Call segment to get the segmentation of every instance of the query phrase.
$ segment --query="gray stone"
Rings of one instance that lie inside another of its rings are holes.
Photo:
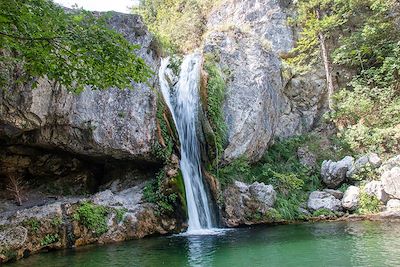
[[[355,186],[350,186],[345,192],[342,201],[342,205],[344,209],[351,211],[353,211],[357,209],[359,204],[360,198],[360,188]]]
[[[273,221],[273,219],[268,215],[275,203],[276,199],[276,193],[272,185],[266,185],[263,183],[256,182],[250,185],[237,181],[227,187],[223,192],[223,208],[222,212],[223,222],[226,226],[232,227],[244,224],[250,224]]]
[[[316,155],[311,152],[307,146],[303,147],[298,148],[297,152],[297,156],[301,164],[312,169],[316,167],[317,161]]]
[[[218,64],[225,72],[227,81],[226,96],[224,103],[224,115],[227,126],[227,145],[223,154],[223,161],[228,162],[243,156],[253,162],[259,160],[275,137],[284,138],[303,133],[312,129],[325,108],[326,88],[323,72],[317,71],[307,76],[293,76],[282,64],[281,54],[285,54],[293,48],[295,41],[293,30],[287,23],[288,11],[282,1],[269,0],[263,1],[248,0],[250,1],[233,0],[223,2],[215,8],[208,18],[207,31],[204,42],[203,52],[215,54],[219,60]]]
[[[322,191],[315,191],[310,194],[308,199],[307,206],[309,210],[314,211],[322,209],[326,209],[332,211],[338,211],[342,210],[341,201],[336,198],[332,195],[326,192]]]
[[[374,196],[382,202],[385,203],[389,200],[389,196],[385,191],[383,187],[383,185],[381,181],[372,181],[365,184],[364,188],[364,192],[369,195],[372,196]]]
[[[387,210],[391,211],[396,210],[400,210],[400,200],[396,199],[392,199],[388,201],[386,206]]]
[[[323,181],[328,187],[329,188],[337,188],[346,178],[346,174],[348,170],[352,167],[354,161],[354,157],[347,156],[341,160],[337,162],[334,162],[330,160],[322,162],[321,172],[321,176]]]
[[[20,226],[16,226],[18,227],[15,227],[0,231],[0,252],[3,250],[7,251],[8,250],[14,250],[18,249],[23,246],[26,240],[28,235],[28,230],[24,227]]]
[[[256,199],[268,206],[273,207],[276,200],[276,193],[272,185],[266,185],[263,183],[255,182],[249,186],[249,190],[250,194],[256,197]]]
[[[357,159],[352,166],[348,171],[346,174],[347,178],[351,178],[355,175],[356,175],[366,167],[371,167],[369,168],[375,169],[379,167],[382,163],[382,162],[378,155],[374,153],[370,153],[370,154],[365,155]]]
[[[29,83],[5,89],[0,91],[0,136],[6,136],[19,139],[16,140],[21,143],[49,148],[55,148],[75,153],[92,156],[107,156],[119,159],[145,159],[153,162],[152,147],[156,139],[156,93],[150,88],[153,86],[157,87],[157,81],[155,77],[149,80],[149,84],[134,84],[134,90],[119,90],[114,88],[107,90],[98,90],[94,91],[87,89],[79,95],[69,93],[62,88],[56,87],[46,79],[40,79],[38,88],[33,91]],[[154,48],[154,38],[147,30],[140,16],[124,14],[114,12],[109,20],[110,26],[123,34],[128,41],[141,46],[137,53],[154,70],[158,69],[159,58]]]
[[[380,173],[385,173],[383,172],[388,171],[395,167],[400,167],[400,155],[396,155],[398,156],[393,157],[388,160],[384,162],[383,163],[379,169]]]
[[[323,191],[328,193],[335,197],[336,198],[340,200],[342,199],[344,194],[343,192],[339,190],[329,189],[324,189]]]
[[[383,172],[381,176],[382,186],[383,184],[384,191],[392,197],[395,198],[400,198],[400,167],[394,167],[389,170]]]

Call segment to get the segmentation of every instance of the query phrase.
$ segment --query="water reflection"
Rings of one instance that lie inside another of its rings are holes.
[[[200,266],[211,267],[262,266],[305,266],[309,267],[320,266],[399,266],[400,260],[400,224],[392,223],[360,222],[343,222],[339,223],[324,223],[245,228],[233,230],[220,235],[177,236],[165,237],[156,237],[118,244],[103,246],[95,246],[71,250],[61,251],[33,256],[9,266],[25,266],[56,267],[60,266],[111,267],[119,266],[123,267],[136,266],[145,267],[172,266],[176,267],[185,266],[195,267]]]
[[[214,258],[214,254],[216,249],[216,236],[187,236],[187,242],[188,264],[192,267],[211,266]]]

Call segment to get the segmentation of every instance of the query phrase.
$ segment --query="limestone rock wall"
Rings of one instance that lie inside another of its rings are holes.
[[[32,90],[31,84],[15,85],[0,91],[0,137],[11,139],[11,143],[18,143],[58,149],[90,156],[108,156],[119,159],[140,159],[154,161],[151,151],[156,137],[156,95],[150,86],[157,87],[157,80],[156,75],[149,81],[149,85],[141,84],[134,84],[135,90],[120,90],[112,88],[104,91],[93,91],[88,89],[79,95],[72,94],[45,79],[41,80],[37,89]],[[156,73],[159,63],[159,57],[155,48],[155,41],[143,23],[140,16],[116,13],[109,20],[111,27],[122,33],[129,41],[142,47],[137,52]]]
[[[263,155],[271,141],[276,137],[287,137],[303,133],[312,129],[325,107],[326,89],[323,73],[317,72],[302,76],[293,76],[282,61],[282,57],[292,49],[295,43],[295,34],[293,30],[287,23],[287,19],[291,11],[290,7],[291,1],[275,0],[250,0],[246,1],[234,0],[226,0],[212,12],[209,18],[203,49],[204,53],[212,53],[218,58],[220,67],[224,70],[227,80],[227,89],[224,107],[225,119],[228,129],[228,143],[224,153],[224,159],[227,163],[243,155],[255,162]]]

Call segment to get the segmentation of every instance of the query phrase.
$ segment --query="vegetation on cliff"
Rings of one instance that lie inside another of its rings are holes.
[[[94,89],[106,89],[111,87],[126,88],[132,88],[131,82],[146,82],[152,73],[142,58],[138,57],[134,52],[140,47],[132,44],[120,34],[106,26],[107,15],[99,16],[85,10],[73,11],[68,11],[48,0],[5,0],[0,2],[0,49],[1,53],[0,64],[3,70],[0,74],[0,85],[6,85],[12,80],[13,75],[17,75],[17,82],[29,81],[33,82],[33,87],[37,86],[37,78],[46,77],[59,83],[71,91],[78,92],[82,91],[85,85],[90,86]]]
[[[206,17],[210,9],[219,1],[211,0],[140,0],[138,6],[133,8],[133,12],[142,15],[150,30],[155,33],[163,45],[164,49],[168,52],[172,53],[181,52],[186,53],[199,47],[201,43],[203,34],[206,29]]]
[[[304,70],[304,66],[314,66],[322,59],[329,64],[327,71],[327,85],[332,86],[339,86],[328,79],[334,71],[344,70],[353,74],[347,85],[342,88],[335,88],[336,93],[329,96],[331,111],[327,116],[338,128],[340,137],[351,146],[355,153],[359,154],[371,151],[388,154],[393,154],[399,150],[400,140],[399,130],[400,124],[400,95],[399,91],[400,47],[399,7],[398,1],[388,0],[370,0],[366,1],[354,0],[349,1],[337,0],[302,0],[297,3],[298,16],[294,20],[302,29],[297,46],[293,51],[294,56],[287,61],[296,67]],[[344,79],[337,75],[337,79]]]

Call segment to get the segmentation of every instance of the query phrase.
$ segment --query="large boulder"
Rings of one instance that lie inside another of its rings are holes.
[[[113,88],[106,90],[98,90],[94,91],[87,89],[79,95],[69,93],[64,89],[45,79],[40,79],[38,88],[33,90],[30,83],[22,84],[16,84],[11,88],[0,89],[0,138],[6,138],[12,143],[40,146],[47,149],[55,148],[79,154],[94,156],[113,157],[119,159],[137,159],[153,161],[152,147],[156,139],[156,94],[150,87],[157,87],[157,77],[150,79],[148,84],[134,84],[134,90],[121,90]],[[153,70],[157,70],[159,63],[159,57],[154,49],[155,40],[144,25],[140,16],[116,13],[114,12],[109,19],[110,26],[122,34],[131,42],[141,47],[137,52]]]
[[[349,156],[347,156],[341,160],[337,162],[334,162],[330,160],[326,161],[323,161],[321,169],[321,176],[323,181],[327,186],[329,188],[336,188],[346,179],[346,175],[347,171],[351,168],[354,162],[354,158]]]
[[[350,211],[354,211],[358,208],[360,199],[360,188],[355,186],[350,186],[345,192],[342,200],[342,204],[343,208]]]
[[[312,211],[316,211],[322,209],[324,209],[332,211],[340,211],[342,210],[341,201],[331,194],[327,192],[323,191],[313,191],[309,196],[307,204],[308,209]]]
[[[386,193],[390,195],[391,197],[400,199],[400,167],[395,166],[397,167],[394,167],[389,170],[384,171],[381,176],[381,179],[383,187]]]
[[[265,152],[267,148],[275,137],[287,137],[303,133],[310,130],[315,125],[326,106],[325,101],[326,87],[323,74],[318,71],[307,76],[295,77],[283,66],[281,56],[288,53],[294,46],[295,40],[293,29],[287,24],[288,12],[287,1],[268,0],[264,1],[248,0],[250,1],[231,0],[220,3],[209,16],[203,51],[215,55],[221,68],[226,71],[226,96],[223,109],[227,128],[227,145],[223,154],[223,159],[228,162],[240,157],[244,156],[251,161],[257,161]]]
[[[385,203],[389,200],[389,196],[385,191],[383,185],[381,181],[371,181],[364,185],[364,192],[369,195],[375,197],[383,203]]]
[[[237,181],[226,188],[223,193],[223,198],[224,202],[222,211],[223,223],[227,226],[232,227],[244,224],[248,225],[258,223],[274,221],[273,215],[275,214],[273,209],[276,199],[276,193],[272,185],[266,185],[263,183],[256,182],[250,185]]]

